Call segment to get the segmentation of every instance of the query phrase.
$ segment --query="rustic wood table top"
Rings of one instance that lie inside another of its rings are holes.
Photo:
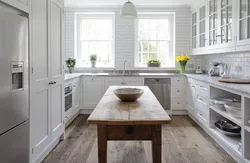
[[[111,86],[106,92],[92,113],[88,119],[88,123],[93,124],[116,125],[153,125],[166,124],[171,122],[171,119],[149,88],[147,86],[143,86],[129,87],[130,88],[137,88],[145,90],[143,94],[136,102],[123,102],[117,98],[113,91],[118,88],[126,88],[129,86]]]

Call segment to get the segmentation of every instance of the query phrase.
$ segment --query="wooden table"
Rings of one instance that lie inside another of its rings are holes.
[[[99,163],[107,163],[107,141],[112,140],[152,140],[152,151],[153,163],[161,163],[162,128],[162,124],[166,124],[171,122],[171,119],[150,90],[147,86],[136,87],[144,90],[144,94],[135,102],[123,102],[118,99],[113,92],[116,89],[124,86],[111,86],[107,91],[92,113],[88,119],[88,124],[97,124],[98,140],[98,157]]]

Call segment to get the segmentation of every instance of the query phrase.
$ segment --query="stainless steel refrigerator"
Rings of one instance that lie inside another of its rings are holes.
[[[13,12],[4,8],[0,8],[0,163],[29,163],[29,87],[28,54],[28,19]]]

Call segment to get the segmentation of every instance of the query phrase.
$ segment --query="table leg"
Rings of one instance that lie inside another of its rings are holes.
[[[162,157],[161,159],[162,153],[162,126],[160,125],[156,125],[152,127],[152,151],[153,163],[161,163]]]
[[[105,125],[97,125],[98,135],[98,163],[107,163],[107,126]]]

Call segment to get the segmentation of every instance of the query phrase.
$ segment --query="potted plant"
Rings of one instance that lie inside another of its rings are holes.
[[[96,66],[97,55],[95,54],[91,54],[93,55],[90,55],[91,66],[94,67]]]
[[[158,60],[149,60],[147,64],[149,68],[150,67],[160,67],[161,65],[160,61]]]
[[[181,73],[185,73],[185,69],[187,62],[188,62],[190,61],[190,57],[186,55],[179,55],[181,56],[176,56],[176,60],[180,63],[180,71]]]
[[[69,73],[72,73],[74,69],[76,63],[76,59],[72,57],[70,57],[66,60],[66,64],[69,70]]]

